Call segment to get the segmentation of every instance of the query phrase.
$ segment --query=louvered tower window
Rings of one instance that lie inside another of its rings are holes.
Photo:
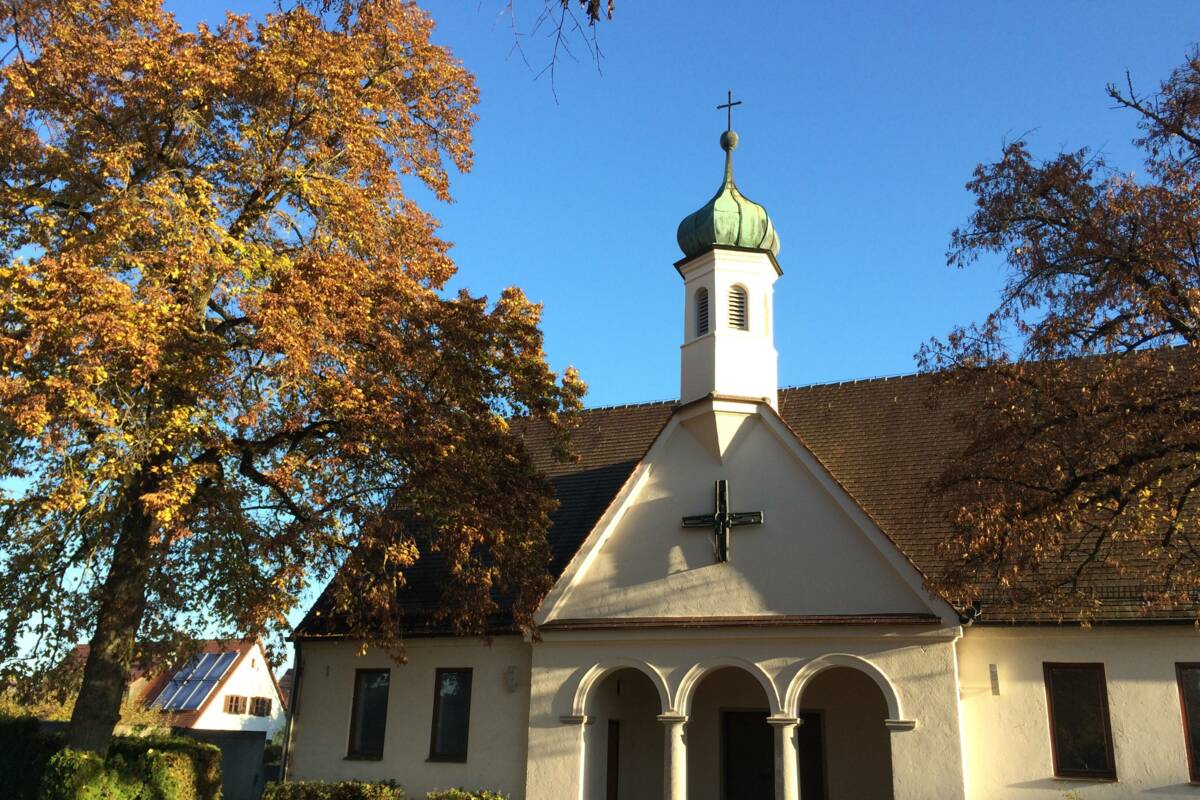
[[[700,288],[696,294],[696,336],[702,336],[709,332],[709,295],[706,288]]]
[[[729,295],[728,313],[729,327],[748,331],[747,293],[745,289],[739,286],[732,286]]]

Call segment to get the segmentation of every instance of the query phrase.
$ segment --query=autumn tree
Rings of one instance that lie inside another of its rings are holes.
[[[940,392],[962,391],[972,398],[962,419],[970,444],[964,457],[945,472],[937,487],[952,514],[954,534],[944,545],[953,569],[941,578],[942,587],[959,598],[1042,596],[1087,619],[1111,592],[1131,591],[1144,610],[1194,608],[1200,575],[1200,52],[1194,52],[1151,94],[1139,94],[1130,80],[1107,88],[1112,101],[1135,116],[1140,133],[1134,141],[1145,160],[1139,173],[1117,171],[1103,154],[1081,148],[1040,162],[1022,140],[1007,145],[998,161],[979,165],[969,186],[976,208],[966,224],[954,232],[947,260],[960,268],[987,254],[1002,254],[1009,273],[999,305],[982,323],[959,329],[921,349],[923,367],[943,371]]]
[[[516,623],[525,627],[547,586],[549,489],[506,426],[512,414],[543,418],[564,432],[583,390],[574,373],[552,374],[543,356],[538,307],[511,288],[496,301],[443,290],[455,270],[434,220],[406,191],[419,183],[448,200],[448,169],[468,170],[476,85],[447,49],[433,44],[431,18],[404,0],[294,5],[253,24],[244,16],[185,32],[156,0],[22,0],[0,10],[8,50],[0,69],[0,482],[0,656],[11,669],[31,654],[49,656],[82,637],[92,643],[67,738],[74,748],[106,749],[135,646],[177,643],[215,621],[230,631],[250,635],[281,624],[300,592],[344,564],[368,590],[340,593],[341,603],[387,606],[413,561],[432,552],[448,566],[443,617],[461,631],[480,630],[499,592],[513,598]],[[351,618],[382,623],[356,634],[394,645],[399,621],[363,611]]]

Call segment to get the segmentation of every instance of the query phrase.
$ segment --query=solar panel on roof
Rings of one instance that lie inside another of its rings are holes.
[[[194,655],[182,668],[178,670],[152,704],[152,707],[169,711],[186,711],[199,709],[210,694],[231,667],[237,656],[236,652],[208,653]]]

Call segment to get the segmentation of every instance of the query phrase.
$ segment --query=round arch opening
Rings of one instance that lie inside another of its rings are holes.
[[[726,798],[774,798],[774,731],[767,722],[775,707],[758,676],[739,666],[719,666],[704,673],[694,685],[687,699],[688,721],[685,728],[687,744],[688,800],[722,800]]]
[[[807,680],[798,699],[798,715],[802,722],[797,735],[800,764],[801,797],[805,800],[849,800],[853,799],[892,800],[893,788],[890,732],[885,723],[889,715],[888,701],[873,677],[851,666],[832,666],[824,669]]]
[[[648,675],[636,667],[625,666],[611,670],[592,685],[583,701],[583,712],[587,719],[584,732],[584,799],[589,800],[607,800],[612,797],[631,800],[662,800],[663,791],[664,736],[662,725],[657,718],[663,712],[660,689]]]

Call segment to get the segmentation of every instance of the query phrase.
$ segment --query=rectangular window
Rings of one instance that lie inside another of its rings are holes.
[[[231,695],[227,695],[225,699],[225,713],[239,715],[246,713],[247,705],[247,699],[245,696]]]
[[[375,759],[382,758],[385,733],[390,676],[390,669],[357,669],[355,675],[348,757]]]
[[[265,697],[253,697],[251,700],[251,714],[255,716],[264,717],[270,716],[272,708],[272,699]]]
[[[1176,663],[1177,680],[1181,703],[1190,778],[1194,782],[1200,781],[1200,663]]]
[[[472,669],[437,669],[435,679],[435,692],[430,752],[430,760],[465,761],[467,756],[472,674]]]
[[[1116,780],[1116,773],[1103,664],[1095,663],[1044,663],[1044,670],[1047,694],[1053,759],[1056,777]]]

